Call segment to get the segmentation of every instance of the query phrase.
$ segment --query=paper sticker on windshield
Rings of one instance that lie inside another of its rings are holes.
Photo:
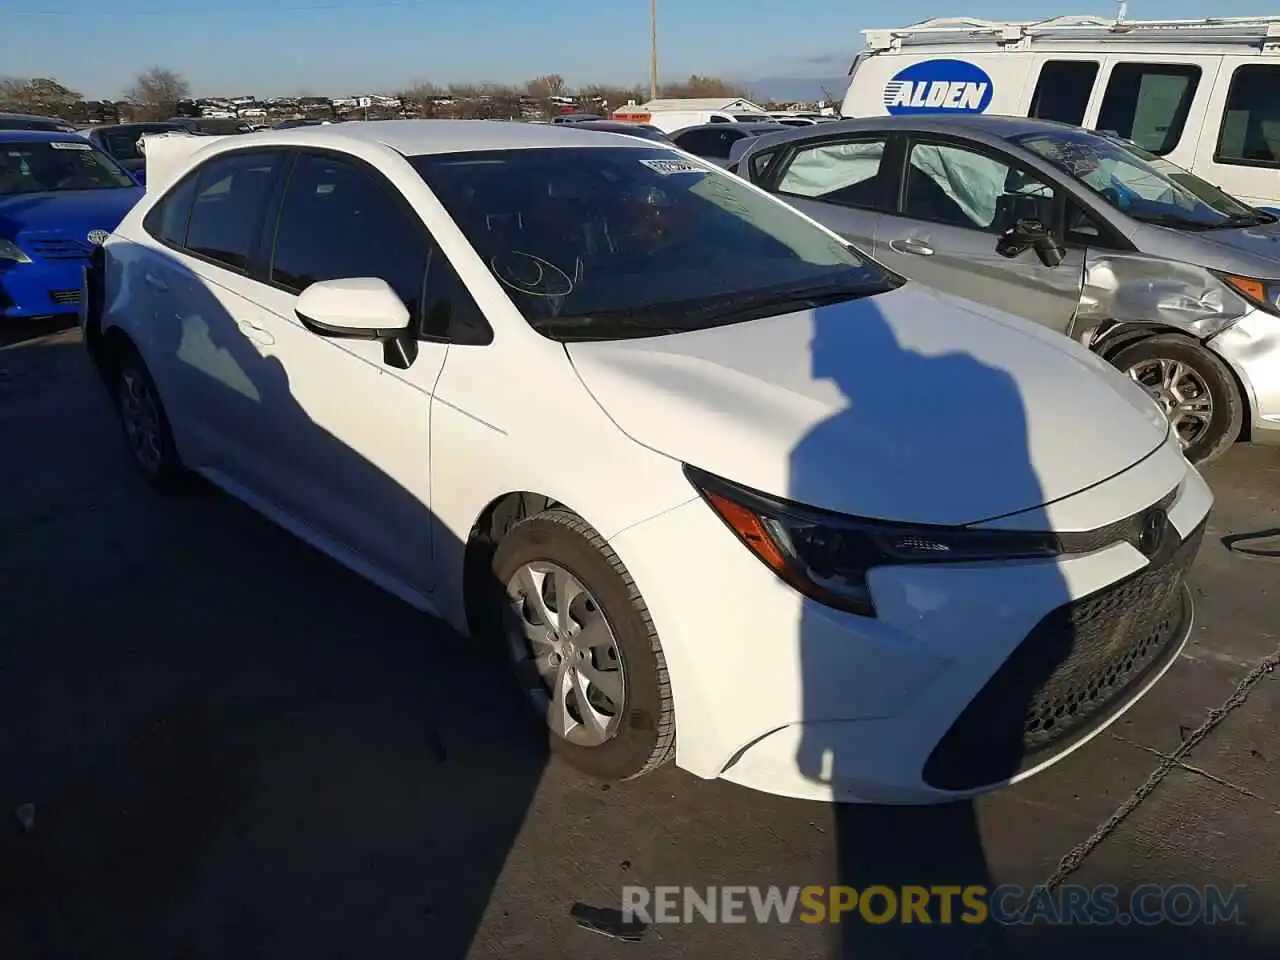
[[[683,159],[643,159],[638,162],[664,176],[685,173],[704,173],[708,172],[706,167]]]
[[[67,150],[88,151],[92,149],[92,145],[86,142],[51,141],[50,145],[52,149]]]

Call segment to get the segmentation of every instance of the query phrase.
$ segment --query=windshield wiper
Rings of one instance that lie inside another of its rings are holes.
[[[1202,221],[1196,221],[1170,214],[1138,214],[1130,213],[1129,215],[1134,219],[1144,223],[1163,226],[1190,231],[1198,231],[1212,229],[1220,224],[1207,223]]]
[[[1248,213],[1234,215],[1226,217],[1223,221],[1208,226],[1207,229],[1217,229],[1246,227],[1272,223],[1278,221],[1275,216],[1259,210]]]

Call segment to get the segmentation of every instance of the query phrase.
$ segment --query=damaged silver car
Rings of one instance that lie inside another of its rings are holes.
[[[1120,138],[1046,121],[1012,117],[924,114],[843,121],[753,138],[738,146],[729,167],[835,230],[888,267],[940,290],[1032,319],[1087,345],[1147,388],[1168,416],[1192,462],[1206,463],[1239,439],[1280,445],[1280,220],[1244,204],[1192,174]]]

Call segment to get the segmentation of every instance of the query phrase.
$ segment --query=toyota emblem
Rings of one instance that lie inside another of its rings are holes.
[[[1155,556],[1159,551],[1164,542],[1167,518],[1163,510],[1153,509],[1145,515],[1138,541],[1138,547],[1143,554],[1149,558]]]
[[[90,231],[87,236],[88,242],[95,246],[102,246],[110,236],[110,232],[102,229],[96,229]]]

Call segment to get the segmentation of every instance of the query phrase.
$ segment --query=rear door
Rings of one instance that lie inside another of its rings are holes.
[[[892,209],[898,162],[889,144],[901,141],[883,132],[807,139],[795,148],[779,147],[776,162],[769,162],[775,153],[755,154],[748,158],[747,169],[739,172],[847,239],[864,252],[874,256],[877,224],[883,212]]]
[[[1086,251],[1069,247],[1064,260],[1054,267],[1045,266],[1033,249],[1009,258],[997,252],[998,237],[1013,223],[1012,209],[1016,196],[1035,198],[1044,212],[1041,220],[1050,225],[1060,222],[1064,188],[1024,168],[1002,151],[959,138],[913,136],[907,146],[906,161],[897,211],[879,218],[875,250],[877,259],[906,276],[939,289],[1031,320],[1065,333],[1079,304]]]
[[[213,156],[168,193],[149,214],[143,226],[158,243],[147,247],[145,267],[130,274],[148,287],[155,308],[145,353],[192,467],[206,467],[249,489],[259,488],[271,466],[257,454],[266,445],[267,411],[287,391],[261,353],[267,336],[258,319],[259,308],[247,294],[248,277],[275,180],[286,156],[282,150],[242,150]]]

